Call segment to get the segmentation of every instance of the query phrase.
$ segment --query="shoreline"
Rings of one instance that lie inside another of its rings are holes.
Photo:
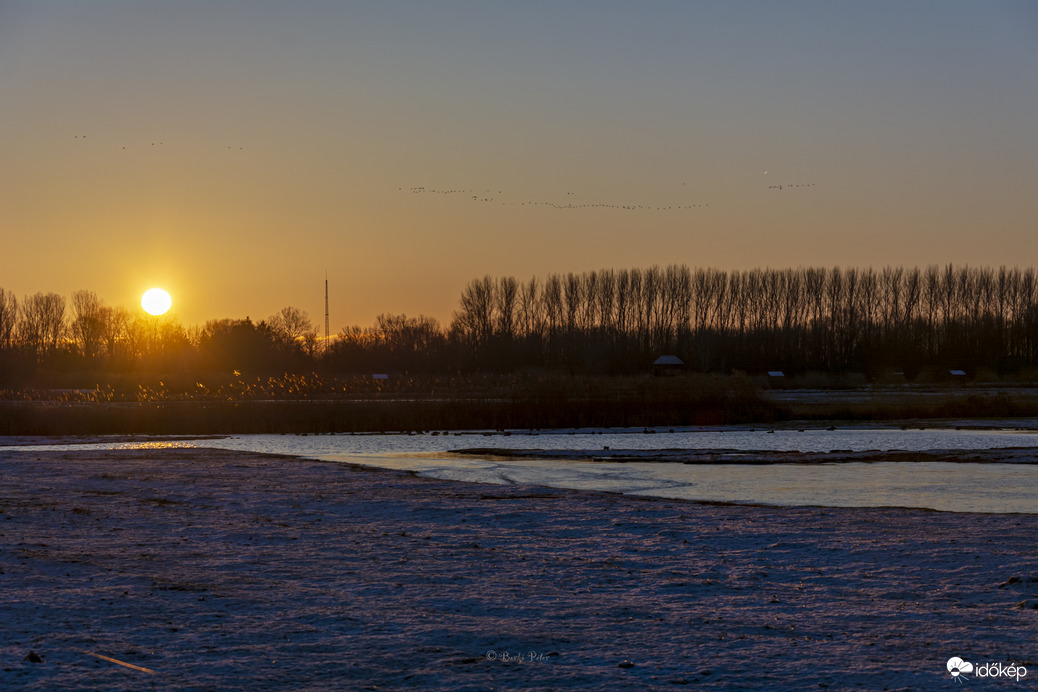
[[[57,687],[254,689],[359,687],[449,689],[464,687],[600,688],[696,686],[920,688],[947,683],[946,659],[1015,661],[1038,672],[1032,635],[1038,620],[1038,558],[1033,551],[1038,515],[960,515],[908,509],[844,509],[714,504],[516,485],[476,485],[330,462],[208,449],[22,452],[0,449],[0,583],[7,597],[0,685],[40,690]],[[156,671],[153,675],[79,653],[79,649]],[[44,662],[23,660],[33,650]]]
[[[908,432],[863,425],[837,429],[830,426],[824,429],[787,428],[785,437],[760,434],[779,430],[746,428],[662,430],[674,435],[667,446],[667,437],[645,436],[650,430],[457,431],[453,444],[440,432],[375,435],[326,435],[0,437],[0,449],[11,451],[81,452],[111,450],[201,449],[207,447],[329,461],[418,473],[429,478],[500,485],[523,484],[684,500],[781,507],[882,507],[993,514],[1038,514],[1032,498],[1038,483],[1038,448],[1033,431],[1017,439],[1018,446],[1001,447],[1016,428],[964,442],[957,439],[959,429],[975,434],[977,426],[954,426],[921,443]],[[457,436],[478,437],[483,446],[457,449]],[[869,431],[894,434],[894,438],[869,437]],[[508,444],[539,444],[545,448],[517,448]],[[752,446],[774,442],[775,449]],[[828,440],[848,432],[852,437]],[[624,440],[603,438],[614,433]],[[812,431],[826,439],[812,438]]]
[[[856,463],[991,463],[1038,464],[1038,447],[1016,447],[958,450],[951,449],[919,450],[832,450],[825,452],[813,452],[777,450],[682,448],[651,450],[571,449],[559,450],[528,448],[475,447],[450,450],[449,453],[465,457],[498,457],[506,459],[571,460],[604,463],[649,463],[699,465],[766,465]]]

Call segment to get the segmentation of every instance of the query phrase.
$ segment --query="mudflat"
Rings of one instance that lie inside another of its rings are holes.
[[[825,688],[919,689],[954,683],[945,663],[954,656],[978,664],[996,661],[1028,671],[1020,680],[1000,676],[999,689],[1030,688],[1038,677],[1038,515],[961,514],[901,509],[785,508],[708,504],[532,487],[466,484],[347,465],[249,453],[192,449],[26,452],[0,449],[0,687],[6,689],[538,689]]]

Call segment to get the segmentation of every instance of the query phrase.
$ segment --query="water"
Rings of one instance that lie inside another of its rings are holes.
[[[1034,447],[1033,460],[1038,460],[1038,432],[1014,430],[895,429],[891,428],[855,427],[842,429],[770,430],[742,428],[659,430],[654,434],[631,430],[582,430],[501,434],[457,433],[438,435],[243,435],[217,439],[73,445],[60,448],[206,447],[281,454],[330,461],[412,471],[431,478],[497,484],[516,483],[681,499],[794,506],[864,507],[893,506],[964,512],[1038,513],[1038,463],[907,462],[779,464],[769,465],[592,462],[568,459],[512,459],[486,454],[462,457],[449,453],[460,448],[537,449],[560,454],[574,450],[610,450],[713,449],[817,452],[887,450],[921,451],[940,450],[967,451]],[[16,449],[57,449],[52,445]]]

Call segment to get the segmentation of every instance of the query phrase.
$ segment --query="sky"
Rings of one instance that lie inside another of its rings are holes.
[[[325,275],[329,283],[332,334],[347,325],[370,325],[379,313],[430,315],[447,324],[466,282],[485,275],[517,277],[674,264],[725,269],[953,264],[1030,267],[1038,261],[1038,3],[1030,1],[711,2],[576,0],[389,2],[116,1],[62,2],[0,0],[0,287],[19,296],[92,290],[108,304],[136,308],[144,290],[159,285],[173,294],[175,316],[188,327],[221,318],[263,319],[290,305],[303,309],[323,328]]]

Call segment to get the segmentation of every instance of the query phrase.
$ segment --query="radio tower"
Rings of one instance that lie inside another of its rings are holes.
[[[330,334],[329,311],[328,284],[327,271],[326,269],[325,290],[325,346],[327,349]]]

